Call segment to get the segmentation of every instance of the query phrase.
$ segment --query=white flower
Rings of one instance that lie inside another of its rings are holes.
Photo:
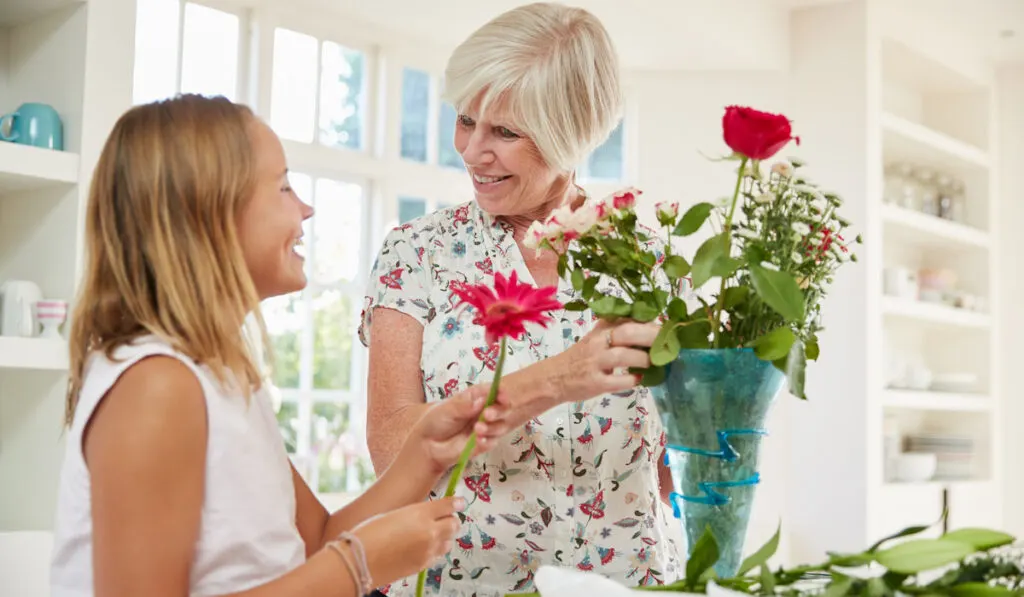
[[[773,194],[767,192],[756,196],[754,199],[755,202],[759,204],[767,204],[772,202],[775,198]]]
[[[823,197],[816,197],[812,200],[811,204],[814,208],[820,212],[824,212],[829,206],[828,200]]]
[[[803,263],[803,258],[801,254],[798,252],[794,251],[791,255],[791,259],[794,263],[799,264]]]
[[[753,240],[757,240],[761,237],[757,232],[747,229],[740,229],[736,231],[736,235],[749,239]]]
[[[547,221],[548,225],[554,224],[560,227],[568,227],[569,223],[571,220],[573,212],[570,206],[564,205],[554,210],[550,215]]]
[[[663,217],[670,220],[674,220],[679,215],[679,203],[675,202],[670,203],[666,202],[660,202],[655,205],[659,217]]]
[[[805,223],[801,222],[795,222],[791,224],[792,230],[798,234],[805,236],[810,234],[811,230],[809,226]]]
[[[599,219],[599,215],[598,211],[593,205],[585,203],[569,215],[565,227],[575,231],[581,235],[587,234],[597,223]]]
[[[766,261],[762,261],[760,264],[763,268],[772,270],[777,271],[779,271],[779,267],[773,263]]]
[[[526,248],[533,249],[538,249],[543,241],[548,237],[548,226],[544,223],[540,221],[534,221],[527,230],[523,243]]]
[[[811,245],[816,247],[821,245],[822,241],[820,237],[816,236],[815,236],[808,239],[808,243]]]
[[[783,160],[773,164],[771,168],[772,173],[777,174],[783,177],[787,178],[791,177],[794,171],[793,165],[787,161]]]

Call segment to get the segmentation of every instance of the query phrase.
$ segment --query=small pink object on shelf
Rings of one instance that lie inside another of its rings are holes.
[[[67,301],[48,299],[35,302],[35,314],[37,322],[43,327],[42,332],[40,336],[46,338],[60,338],[59,328],[66,321],[68,305]]]

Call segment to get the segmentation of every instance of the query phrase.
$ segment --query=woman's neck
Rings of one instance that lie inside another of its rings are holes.
[[[549,193],[550,199],[541,204],[537,209],[524,214],[505,216],[499,218],[512,226],[515,240],[522,240],[525,236],[527,231],[534,221],[544,221],[557,209],[568,204],[573,209],[577,208],[586,200],[586,196],[582,189],[574,184],[570,184],[567,189],[561,190],[552,189],[553,192]]]

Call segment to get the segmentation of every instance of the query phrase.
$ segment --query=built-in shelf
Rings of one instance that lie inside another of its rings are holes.
[[[986,313],[966,310],[933,303],[887,296],[882,298],[882,306],[883,312],[886,316],[944,326],[952,326],[983,329],[991,327],[991,316]]]
[[[893,389],[886,389],[883,398],[883,402],[886,407],[893,408],[936,411],[969,412],[984,412],[991,410],[992,404],[990,397],[984,394],[968,394],[932,391],[920,391]]]
[[[69,365],[68,348],[66,341],[60,339],[12,337],[6,336],[0,336],[0,369],[24,369],[66,371]]]
[[[882,217],[885,228],[886,240],[894,240],[928,249],[951,250],[957,247],[962,248],[989,249],[990,245],[990,234],[976,228],[909,209],[885,203],[882,208]]]
[[[966,167],[987,169],[990,163],[989,156],[986,152],[979,148],[917,123],[890,113],[883,113],[881,119],[883,131],[883,144],[887,162],[896,160],[909,161],[934,167],[961,171]]]
[[[72,6],[84,4],[86,0],[1,0],[0,5],[0,27],[24,24],[56,11]]]
[[[74,184],[78,182],[79,174],[79,155],[72,153],[46,149],[6,142],[0,142],[0,195],[60,184]]]

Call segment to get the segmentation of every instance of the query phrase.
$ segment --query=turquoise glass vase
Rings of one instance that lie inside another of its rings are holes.
[[[767,435],[766,418],[785,382],[785,375],[770,362],[759,359],[751,349],[684,349],[668,367],[666,380],[651,390],[667,435],[666,462],[671,471],[674,488],[671,498],[674,516],[680,520],[691,550],[706,528],[710,527],[719,547],[720,557],[714,568],[720,578],[733,577],[740,566],[751,509],[760,477],[758,466],[762,436]]]

